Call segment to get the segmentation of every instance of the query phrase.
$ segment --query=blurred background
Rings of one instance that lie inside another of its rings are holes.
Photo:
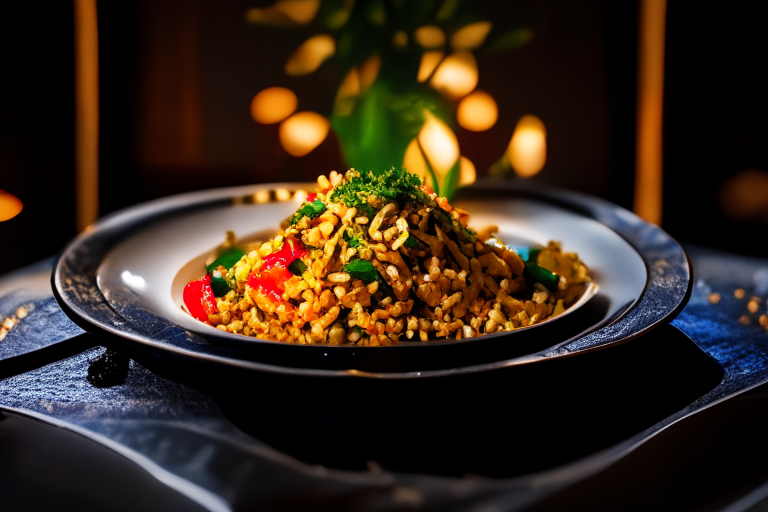
[[[0,92],[0,274],[56,254],[91,218],[169,194],[216,187],[280,181],[310,181],[333,170],[405,164],[447,190],[493,173],[500,179],[525,179],[594,195],[636,212],[663,227],[679,241],[768,257],[768,104],[760,71],[768,49],[756,3],[732,2],[715,10],[677,1],[513,1],[283,0],[279,1],[147,0],[116,2],[76,0],[72,2],[17,2],[4,7],[1,35],[4,63]],[[77,188],[89,179],[97,189]],[[88,90],[88,68],[95,73]]]

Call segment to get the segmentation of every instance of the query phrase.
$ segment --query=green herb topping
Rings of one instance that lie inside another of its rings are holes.
[[[431,203],[428,197],[420,188],[422,184],[419,176],[402,169],[393,168],[379,173],[372,171],[365,173],[354,171],[347,172],[346,179],[335,187],[330,198],[331,201],[342,203],[348,207],[354,207],[372,218],[376,211],[369,201],[369,197],[378,198],[383,205],[396,201],[402,207],[406,202],[421,203]]]
[[[310,203],[304,203],[289,219],[289,225],[294,225],[305,216],[313,219],[322,214],[326,209],[326,205],[321,201],[317,199]]]
[[[358,248],[366,246],[365,235],[359,225],[355,225],[347,227],[343,234],[343,238],[347,243],[348,246],[354,248]]]

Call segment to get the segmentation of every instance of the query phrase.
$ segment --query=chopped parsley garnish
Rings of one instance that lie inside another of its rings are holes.
[[[308,202],[301,206],[296,213],[293,214],[289,219],[289,225],[294,225],[300,221],[305,216],[313,219],[321,214],[326,210],[326,206],[322,201],[315,199],[312,203]]]
[[[351,235],[346,230],[343,235],[343,237],[349,247],[357,248],[360,244],[360,240],[357,236]]]
[[[358,224],[352,224],[346,228],[343,234],[343,238],[349,247],[359,249],[368,245],[366,238],[366,234],[363,228]]]
[[[348,207],[354,207],[371,218],[377,212],[370,203],[368,197],[378,198],[383,205],[393,202],[397,203],[402,207],[405,203],[410,202],[425,204],[431,202],[425,193],[420,189],[422,182],[418,175],[394,167],[389,170],[380,173],[351,171],[347,173],[346,179],[335,187],[330,198],[331,201],[342,203]]]

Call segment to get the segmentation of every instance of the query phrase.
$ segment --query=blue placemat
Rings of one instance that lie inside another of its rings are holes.
[[[0,319],[15,318],[0,343],[0,366],[9,377],[0,382],[0,408],[27,415],[70,429],[112,448],[142,466],[162,482],[182,492],[210,510],[227,510],[259,505],[275,508],[284,505],[310,507],[319,500],[341,510],[514,510],[603,469],[660,430],[693,413],[768,380],[768,319],[763,320],[768,292],[768,260],[744,257],[695,247],[686,247],[694,263],[695,284],[689,303],[672,323],[724,369],[724,378],[717,387],[688,406],[641,433],[601,453],[542,473],[509,479],[453,478],[388,472],[372,466],[369,471],[340,471],[305,464],[285,455],[239,430],[224,416],[211,396],[194,388],[160,377],[132,361],[125,383],[107,388],[93,387],[86,379],[89,363],[104,350],[98,347],[62,360],[48,362],[37,369],[13,375],[14,358],[82,335],[82,331],[68,320],[58,308],[49,293],[27,293],[19,282],[39,280],[50,270],[50,260],[0,280]],[[16,313],[23,306],[27,314]]]

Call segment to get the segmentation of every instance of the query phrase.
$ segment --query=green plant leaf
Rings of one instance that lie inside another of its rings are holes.
[[[533,38],[533,31],[527,28],[523,27],[508,31],[494,38],[489,42],[485,48],[486,52],[495,53],[509,51],[519,48],[525,44]]]
[[[458,159],[446,175],[445,180],[442,187],[443,195],[445,197],[450,201],[458,188],[458,186],[460,175],[460,159]]]
[[[311,203],[306,203],[299,208],[297,212],[292,215],[289,219],[289,224],[294,225],[305,216],[312,219],[322,214],[326,210],[325,204],[321,201],[316,199]]]

